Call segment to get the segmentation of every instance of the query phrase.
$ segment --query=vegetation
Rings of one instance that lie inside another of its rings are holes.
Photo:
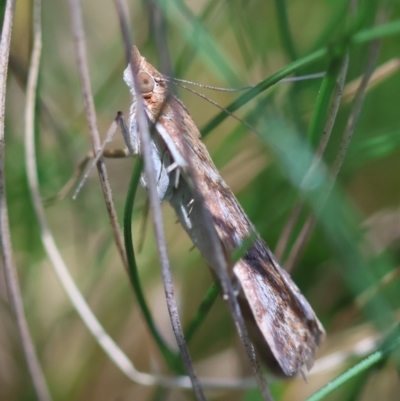
[[[211,86],[230,88],[257,85],[236,93],[193,87],[241,119],[245,124],[192,93],[177,87],[178,94],[203,134],[203,139],[215,163],[257,229],[310,302],[328,333],[306,382],[300,376],[286,381],[267,378],[274,400],[398,400],[399,336],[400,187],[399,68],[400,3],[387,1],[303,0],[283,1],[237,0],[221,1],[148,0],[129,2],[130,24],[135,44],[150,62],[159,67],[168,54],[175,77]],[[78,295],[73,306],[52,268],[28,182],[25,137],[27,82],[34,46],[32,2],[17,2],[13,23],[6,96],[4,155],[7,205],[14,263],[17,269],[25,315],[46,382],[54,400],[193,400],[193,392],[179,387],[151,386],[130,380],[105,353],[77,313]],[[70,193],[46,206],[45,215],[57,247],[83,296],[106,331],[140,372],[171,377],[184,375],[167,309],[151,215],[144,225],[147,193],[133,184],[128,200],[133,201],[132,236],[141,288],[156,327],[149,330],[116,247],[97,173],[93,172],[75,201]],[[43,1],[42,8],[42,49],[36,97],[34,139],[40,195],[44,200],[57,195],[91,147],[73,36],[78,31],[71,24],[70,2]],[[226,385],[226,378],[237,379],[234,388],[204,389],[209,400],[262,400],[227,307],[211,288],[213,276],[179,224],[170,206],[162,204],[164,225],[177,302],[184,330],[189,330],[189,348],[197,375]],[[122,77],[126,64],[120,26],[114,2],[98,0],[82,2],[87,55],[98,128],[103,140],[119,109],[128,117],[131,97]],[[21,346],[9,289],[0,279],[0,400],[37,400]],[[126,198],[135,163],[133,159],[105,160],[120,227],[130,227],[130,205]],[[193,322],[206,295],[215,301],[207,313],[200,311],[200,324],[193,329]],[[119,134],[107,148],[121,148],[125,145]],[[330,120],[334,126],[323,152],[322,146]],[[315,155],[322,159],[310,171]],[[5,277],[3,257],[0,274]],[[290,76],[291,82],[278,82]],[[0,15],[4,18],[4,0]]]

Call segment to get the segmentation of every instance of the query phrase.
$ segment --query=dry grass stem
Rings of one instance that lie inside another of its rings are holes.
[[[301,187],[307,187],[307,184],[320,165],[324,152],[329,141],[340,104],[348,68],[349,58],[348,54],[346,54],[342,63],[338,78],[336,87],[333,94],[328,115],[320,141],[313,160],[302,182]],[[311,216],[305,224],[295,243],[292,248],[285,265],[286,270],[290,272],[296,265],[300,257],[313,230],[314,226],[313,218]],[[302,206],[302,202],[300,202],[294,209],[285,226],[282,234],[278,242],[279,251],[282,256],[287,245],[300,213]]]
[[[2,250],[2,256],[5,272],[6,284],[11,305],[16,318],[16,322],[21,339],[24,354],[36,394],[40,401],[52,401],[34,348],[33,343],[28,327],[23,308],[22,297],[18,281],[17,269],[13,261],[13,255],[11,239],[9,228],[8,213],[6,198],[5,182],[4,159],[5,148],[4,131],[5,106],[7,79],[7,74],[12,26],[12,22],[14,17],[15,1],[8,0],[6,4],[0,46],[0,149],[0,234]],[[35,90],[35,83],[38,70],[38,58],[40,54],[41,39],[40,34],[40,1],[35,1],[34,10],[34,37],[35,37],[28,87],[32,87],[31,96],[34,96]]]
[[[184,337],[174,293],[173,283],[170,268],[162,217],[157,188],[154,168],[151,155],[151,138],[142,98],[138,95],[136,108],[137,110],[137,119],[144,162],[144,167],[150,202],[150,208],[152,213],[155,233],[166,299],[171,322],[175,336],[181,355],[183,363],[192,383],[194,393],[199,401],[206,401],[201,385],[195,373],[191,357],[186,343]],[[130,56],[132,47],[127,20],[127,9],[126,5],[123,1],[115,0],[116,7],[120,23],[127,61],[131,67],[132,79],[136,89],[136,93],[140,93],[137,81],[137,72]]]
[[[78,70],[81,82],[85,109],[94,154],[97,155],[101,150],[101,142],[97,126],[97,122],[91,87],[89,70],[87,60],[85,37],[80,4],[78,0],[69,0],[72,30],[74,36],[76,59]],[[107,210],[112,228],[115,242],[123,264],[126,270],[128,269],[124,245],[115,208],[113,202],[111,188],[109,184],[107,172],[102,157],[97,164],[101,186],[102,188]]]

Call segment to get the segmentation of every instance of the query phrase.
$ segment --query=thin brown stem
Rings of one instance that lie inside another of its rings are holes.
[[[312,174],[314,170],[318,167],[330,138],[339,108],[341,101],[346,78],[348,69],[349,59],[349,55],[347,52],[342,63],[341,69],[339,73],[336,87],[332,97],[332,101],[330,105],[330,109],[320,142],[317,149],[312,165],[306,175],[303,182],[306,182],[308,176]]]
[[[268,384],[262,373],[252,344],[249,338],[248,333],[240,307],[236,296],[234,292],[232,283],[228,273],[228,266],[223,251],[221,243],[212,220],[212,215],[205,205],[204,199],[195,182],[192,181],[190,185],[193,193],[196,204],[200,205],[208,235],[213,246],[210,250],[209,259],[214,262],[209,265],[215,267],[215,271],[217,275],[222,288],[223,297],[227,304],[236,326],[237,331],[240,339],[253,370],[258,386],[261,391],[264,400],[269,401],[274,400],[268,388]],[[189,172],[192,167],[189,163]]]
[[[117,121],[115,120],[114,120],[110,127],[110,128],[102,145],[96,156],[93,158],[92,162],[82,178],[74,192],[73,197],[74,201],[76,199],[79,193],[86,181],[95,165],[97,165],[99,161],[104,155],[105,147],[112,139],[117,129],[118,125]],[[125,153],[125,157],[127,157],[129,153]]]
[[[400,68],[400,58],[393,58],[388,61],[380,65],[374,72],[368,82],[368,91],[372,90],[376,86],[380,84],[398,72]],[[362,76],[348,83],[344,89],[342,99],[342,105],[349,103],[353,100],[356,92],[359,87],[361,82]]]
[[[284,253],[296,223],[299,217],[300,213],[302,209],[302,203],[298,202],[295,206],[288,220],[287,221],[285,226],[278,241],[276,248],[274,252],[275,256],[278,261],[283,261]]]
[[[48,225],[40,196],[36,160],[34,129],[34,115],[36,95],[37,70],[38,56],[35,45],[34,50],[31,69],[27,93],[27,98],[26,133],[25,137],[26,145],[26,165],[29,188],[32,199],[35,212],[38,219],[43,246],[52,264],[53,268],[75,309],[97,341],[109,357],[124,374],[132,380],[143,385],[151,386],[160,383],[166,383],[167,386],[176,386],[176,381],[171,382],[168,378],[158,377],[137,371],[131,362],[105,331],[96,318],[83,297],[73,280],[59,252]],[[40,400],[47,401],[49,398],[40,398]]]
[[[4,133],[5,103],[8,62],[13,19],[15,7],[15,1],[8,0],[6,4],[0,46],[0,234],[2,250],[2,256],[9,299],[14,313],[30,375],[32,379],[36,394],[40,401],[50,401],[51,399],[33,344],[29,331],[23,308],[22,298],[19,286],[17,271],[13,260],[13,256],[11,238],[9,229],[8,212],[6,200],[4,160],[4,152],[5,148]],[[31,92],[33,97],[35,93],[35,84],[38,68],[38,62],[40,55],[41,38],[40,37],[40,1],[35,1],[34,12],[34,33],[35,39],[29,76],[29,82],[28,87],[32,87]]]
[[[156,47],[158,53],[161,70],[164,74],[173,75],[168,46],[167,23],[165,14],[162,8],[157,0],[149,0],[145,3],[147,3],[150,26],[151,32],[155,39]]]
[[[339,150],[331,170],[328,188],[319,201],[319,211],[323,208],[331,192],[338,175],[346,154],[363,106],[364,101],[369,80],[374,71],[378,57],[381,44],[380,40],[372,41],[369,47],[369,52],[363,76],[360,82],[346,126],[342,138]],[[315,217],[310,217],[307,221],[298,239],[289,256],[286,267],[289,271],[293,268],[294,264],[298,259],[300,254],[305,248],[305,246],[311,236],[315,221]]]
[[[356,304],[358,309],[362,309],[366,304],[370,300],[386,286],[396,280],[400,278],[400,269],[399,267],[389,272],[382,277],[376,285],[367,289],[359,295],[356,299]]]
[[[298,236],[292,248],[285,265],[286,270],[290,272],[298,263],[302,254],[303,253],[310,238],[312,233],[315,226],[315,215],[310,215],[307,219],[303,226],[301,231]]]
[[[214,270],[218,278],[222,288],[223,297],[227,304],[236,326],[237,331],[240,339],[253,370],[258,386],[261,391],[263,398],[268,401],[273,399],[268,387],[267,382],[261,371],[253,346],[249,338],[247,330],[239,304],[233,288],[232,282],[228,273],[228,263],[222,247],[221,241],[216,230],[211,213],[207,207],[203,196],[199,188],[199,184],[195,180],[196,175],[193,173],[194,167],[191,159],[187,160],[188,165],[184,172],[186,180],[192,192],[195,204],[199,206],[200,211],[209,240],[208,243],[213,246],[208,246],[209,250],[208,255],[209,264]],[[183,120],[183,117],[173,110],[174,116],[174,120],[178,122]],[[184,146],[187,147],[187,143],[183,141]],[[187,154],[191,153],[187,150]]]
[[[173,283],[171,274],[161,211],[159,200],[155,175],[151,154],[151,138],[142,98],[138,95],[136,107],[140,139],[143,154],[146,180],[149,194],[150,206],[152,212],[154,228],[157,243],[166,299],[172,326],[182,358],[183,363],[192,383],[194,393],[199,401],[205,401],[206,399],[199,381],[195,373],[191,357],[186,343],[184,337],[174,293]],[[120,0],[115,0],[116,7],[120,23],[127,61],[131,67],[132,77],[136,93],[140,93],[137,78],[137,72],[130,56],[132,47],[128,26],[126,14],[127,6]]]
[[[126,158],[130,156],[129,152],[125,149],[104,149],[101,155],[99,154],[97,155],[97,159],[95,163],[93,163],[93,159],[95,158],[93,151],[89,151],[83,159],[79,163],[76,167],[71,177],[67,182],[61,189],[57,194],[51,197],[44,199],[45,206],[50,206],[56,202],[65,198],[65,197],[78,182],[78,185],[78,186],[83,185],[82,181],[86,180],[88,176],[92,169],[92,164],[95,165],[101,156],[108,159],[117,159]],[[89,162],[92,162],[88,169],[87,168]],[[83,173],[87,170],[83,177]]]
[[[342,165],[350,142],[360,115],[365,98],[369,80],[372,75],[375,68],[381,45],[381,40],[376,40],[371,43],[369,47],[369,52],[363,77],[362,78],[354,100],[353,104],[340,145],[340,149],[333,165],[331,173],[332,179],[331,185],[333,186],[334,183]]]
[[[342,63],[341,69],[339,73],[336,87],[333,94],[329,112],[319,144],[313,160],[301,184],[303,188],[308,186],[320,164],[331,135],[336,118],[342,96],[348,68],[349,58],[347,53]],[[285,267],[288,272],[292,271],[305,247],[313,230],[313,224],[308,224],[306,222],[288,257]],[[278,243],[280,252],[282,256],[287,245],[296,223],[300,214],[298,210],[302,209],[302,202],[299,202],[293,211],[286,224]]]
[[[76,57],[77,65],[82,87],[83,97],[87,120],[94,153],[96,156],[101,150],[101,142],[97,126],[97,122],[90,80],[86,49],[85,37],[81,9],[79,0],[69,0],[70,7],[72,28],[74,36]],[[113,203],[111,190],[105,165],[102,157],[97,164],[100,181],[110,221],[113,231],[114,239],[123,264],[126,270],[128,269],[123,239],[121,233],[115,208]]]

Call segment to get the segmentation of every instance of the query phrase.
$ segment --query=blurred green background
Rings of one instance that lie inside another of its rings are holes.
[[[318,217],[316,228],[292,275],[326,328],[327,337],[317,357],[350,351],[387,333],[399,318],[400,288],[396,273],[400,259],[400,208],[399,35],[384,37],[376,68],[390,61],[393,67],[385,78],[367,92],[366,99],[332,197]],[[154,21],[155,2],[129,1],[132,33],[143,56],[159,67],[156,32],[166,41],[175,76],[208,85],[235,87],[256,84],[297,59],[337,42],[350,26],[347,0],[294,0],[288,1],[232,0],[169,0],[160,15],[165,18],[165,32]],[[104,354],[72,308],[53,271],[41,245],[39,229],[28,191],[24,158],[24,120],[25,90],[32,38],[32,3],[20,0],[17,4],[13,30],[6,105],[6,184],[13,247],[28,323],[54,400],[194,400],[191,392],[179,390],[168,391],[140,386],[128,380]],[[323,190],[321,186],[306,192],[299,189],[314,145],[306,137],[322,79],[276,84],[235,113],[257,129],[259,136],[230,117],[208,134],[204,140],[218,169],[271,249],[275,249],[286,223],[299,199],[307,200],[288,244],[292,246]],[[75,202],[70,195],[45,210],[58,247],[82,292],[102,324],[140,370],[170,374],[146,328],[114,244],[97,175],[94,171]],[[72,175],[75,167],[91,148],[75,59],[68,3],[44,0],[43,5],[43,49],[40,75],[37,137],[38,167],[42,198],[54,196]],[[99,127],[103,138],[119,109],[128,115],[131,97],[121,77],[125,64],[122,39],[113,1],[89,0],[82,2],[91,79]],[[199,376],[232,377],[252,374],[247,362],[242,354],[232,320],[224,303],[219,298],[189,346]],[[212,281],[208,268],[179,225],[169,205],[162,205],[168,246],[178,304],[184,325],[190,321]],[[0,400],[35,400],[21,349],[19,338],[7,300],[6,287],[0,279]],[[397,400],[400,389],[396,357],[362,374],[325,399],[330,400]],[[148,224],[143,250],[136,256],[145,293],[158,326],[170,345],[176,347],[166,307],[152,225]],[[301,378],[273,382],[271,390],[277,400],[302,400],[358,361],[354,359],[325,370],[316,366],[305,383]],[[133,159],[106,161],[114,198],[121,223],[126,193],[133,166]],[[388,10],[387,21],[400,18],[400,2],[359,1],[355,30],[369,29],[381,8]],[[191,93],[179,89],[179,95],[201,130],[220,110]],[[351,94],[341,105],[324,160],[329,167],[335,159],[352,104]],[[368,43],[351,45],[347,83],[362,76],[368,56]],[[257,390],[208,391],[211,400],[259,400]],[[135,202],[133,231],[137,248],[146,194],[141,188]],[[296,71],[297,76],[327,71],[330,54]],[[224,107],[236,99],[239,94],[202,90],[209,97]],[[377,288],[376,295],[364,303],[358,295],[368,288]],[[123,148],[123,140],[118,134],[110,148]],[[282,26],[282,7],[286,8],[288,27]],[[382,278],[391,272],[393,277],[382,285]]]

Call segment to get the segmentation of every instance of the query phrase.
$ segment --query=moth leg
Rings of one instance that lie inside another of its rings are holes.
[[[60,190],[57,194],[47,198],[43,199],[45,206],[50,206],[56,202],[65,198],[70,191],[76,184],[83,175],[90,161],[95,159],[93,151],[89,151],[83,159],[79,163],[75,169],[71,177],[67,182]],[[121,158],[125,158],[130,156],[128,149],[112,149],[110,150],[106,150],[102,153],[102,157],[114,159]]]
[[[192,199],[187,203],[188,215],[189,216],[190,216],[193,210],[194,206],[194,201],[195,203],[194,199]]]
[[[137,136],[133,134],[129,135],[122,113],[118,112],[116,117],[110,127],[107,133],[106,138],[100,149],[97,152],[95,158],[86,172],[83,176],[76,189],[73,195],[73,199],[75,200],[80,191],[93,168],[104,154],[106,144],[111,141],[117,129],[118,125],[120,126],[122,131],[123,135],[128,135],[133,140],[129,141],[127,137],[128,142],[126,142],[128,149],[122,153],[122,158],[123,157],[136,154],[137,147],[134,146],[138,144],[135,140],[137,140]],[[119,158],[121,155],[120,150],[118,153]],[[111,153],[114,155],[115,152]]]
[[[175,162],[173,163],[167,168],[167,172],[169,173],[178,168],[179,167],[177,163]]]
[[[170,168],[174,163],[167,167],[166,166],[170,164],[171,158],[171,156],[167,149],[163,153],[162,158],[162,162],[161,164],[159,173],[157,178],[157,182],[159,182],[162,178],[163,175],[169,175],[170,173],[173,169],[170,169]]]
[[[188,229],[190,229],[189,230],[193,228],[192,218],[191,216],[194,210],[195,201],[190,191],[182,191],[184,192],[178,190],[178,191],[181,195],[178,195],[179,199],[179,206],[180,211],[179,215],[180,215],[183,222],[181,220],[182,225]]]
[[[180,205],[181,206],[179,206],[181,210],[181,215],[184,221],[185,225],[188,229],[192,229],[192,223],[188,212],[184,203],[182,201]]]
[[[133,152],[139,148],[130,149],[128,146],[125,150],[120,149],[108,150],[104,149],[106,144],[110,142],[118,126],[119,125],[124,136],[127,135],[128,130],[122,113],[119,111],[107,134],[104,142],[96,157],[92,151],[88,152],[84,159],[81,161],[75,169],[73,175],[57,194],[44,200],[45,205],[52,205],[55,201],[63,199],[69,192],[76,183],[80,177],[83,177],[77,187],[77,192],[82,187],[91,170],[100,158],[100,157],[113,158],[124,158],[137,153]],[[83,172],[86,170],[88,163],[92,160],[92,164],[83,176]],[[128,145],[133,142],[127,142]],[[74,196],[76,196],[76,192]]]
[[[177,188],[178,188],[181,171],[179,164],[177,162],[173,162],[167,169],[167,172],[170,173],[175,170],[175,178],[174,187]]]
[[[135,120],[131,121],[131,126],[129,129],[126,123],[122,112],[118,112],[115,120],[119,126],[128,150],[131,155],[136,155],[140,153],[140,147],[137,132],[137,124]]]

